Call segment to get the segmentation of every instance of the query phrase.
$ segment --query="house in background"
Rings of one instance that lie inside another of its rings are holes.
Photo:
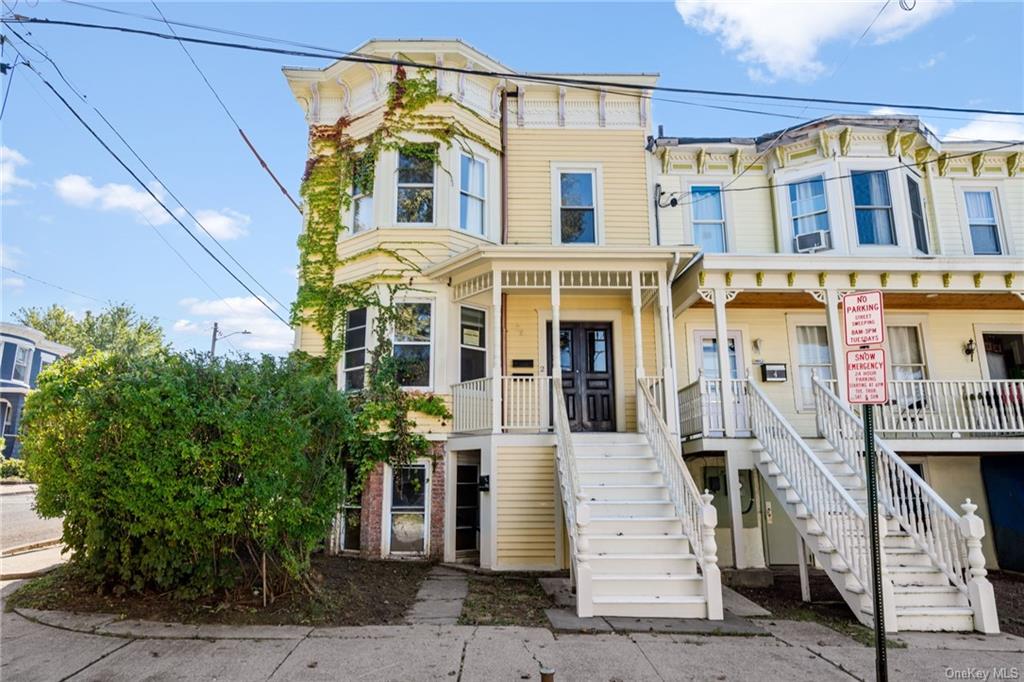
[[[427,556],[474,563],[488,570],[571,570],[579,614],[722,618],[719,564],[737,571],[811,559],[830,574],[860,620],[871,621],[871,607],[858,419],[843,400],[837,302],[845,291],[880,287],[887,292],[896,403],[883,409],[883,436],[912,435],[899,455],[885,444],[889,609],[890,629],[997,630],[984,562],[996,563],[990,535],[996,517],[979,472],[984,458],[1019,451],[1013,383],[998,383],[991,368],[1013,375],[1022,296],[1021,148],[943,147],[912,119],[826,119],[758,140],[694,140],[651,136],[649,92],[615,87],[625,82],[655,85],[650,74],[571,75],[520,74],[458,40],[374,41],[356,53],[508,76],[428,71],[443,98],[427,106],[424,119],[473,133],[442,149],[438,166],[400,148],[381,151],[370,187],[359,187],[342,221],[336,284],[401,273],[411,286],[397,302],[407,313],[392,334],[395,354],[405,359],[404,385],[443,396],[451,405],[451,422],[416,417],[419,430],[435,443],[436,457],[395,471],[383,465],[368,478],[360,501],[344,509],[331,548],[376,557]],[[394,66],[341,60],[323,69],[285,69],[285,77],[312,127],[344,120],[354,145],[383,123]],[[375,310],[348,310],[338,388],[361,388]],[[297,328],[295,347],[316,354],[324,347],[315,328]],[[412,132],[410,142],[433,143]],[[979,506],[960,509],[966,496]]]
[[[26,326],[3,322],[0,326],[0,341],[2,348],[0,359],[0,421],[3,425],[4,457],[15,458],[19,456],[18,433],[22,410],[26,396],[35,387],[39,372],[54,361],[71,353],[74,349],[48,340],[41,332]]]
[[[699,484],[715,493],[722,564],[743,569],[815,562],[826,569],[857,614],[863,606],[862,553],[840,547],[855,531],[824,528],[820,508],[854,515],[864,507],[865,481],[860,415],[847,406],[840,296],[862,289],[884,292],[889,403],[875,408],[883,499],[890,517],[886,556],[898,628],[971,629],[967,547],[956,539],[966,497],[988,530],[980,545],[987,567],[1022,570],[1024,463],[1024,271],[1024,143],[938,141],[914,116],[831,116],[751,139],[658,137],[650,146],[660,169],[656,197],[661,234],[667,243],[698,245],[702,253],[673,284],[680,417],[685,459]],[[811,503],[824,485],[831,493]]]

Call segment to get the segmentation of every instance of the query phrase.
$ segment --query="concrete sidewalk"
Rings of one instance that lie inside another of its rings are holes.
[[[23,680],[180,680],[538,680],[541,667],[554,668],[557,680],[789,680],[873,679],[874,651],[819,624],[769,619],[758,621],[770,635],[754,637],[671,635],[648,633],[623,634],[559,635],[537,628],[426,625],[318,628],[261,626],[247,627],[182,625],[120,620],[111,615],[24,611],[2,614],[2,662],[0,678]],[[944,680],[968,670],[1004,670],[1009,677],[1024,664],[1024,639],[1008,636],[918,634],[907,638],[909,648],[890,650],[890,676],[900,680]]]
[[[66,561],[69,555],[67,554],[62,555],[63,545],[58,544],[7,556],[0,556],[0,580],[6,581],[34,577],[48,572]]]
[[[15,484],[0,484],[0,496],[8,495],[27,494],[35,493],[36,488],[35,484],[27,483],[19,483]]]

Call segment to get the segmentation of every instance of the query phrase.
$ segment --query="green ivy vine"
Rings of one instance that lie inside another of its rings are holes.
[[[332,124],[311,124],[309,136],[310,151],[300,192],[306,207],[306,228],[298,239],[300,284],[292,312],[292,324],[311,326],[322,338],[324,352],[319,366],[325,371],[334,372],[344,352],[346,311],[357,308],[372,308],[376,313],[373,328],[374,342],[366,368],[364,388],[350,397],[355,410],[356,429],[348,445],[359,464],[361,479],[380,461],[398,465],[432,453],[428,440],[413,431],[416,425],[408,413],[417,412],[445,420],[452,417],[444,401],[434,394],[407,391],[400,386],[400,362],[393,354],[391,331],[399,320],[400,308],[394,304],[397,295],[412,288],[410,275],[421,271],[414,261],[398,250],[377,246],[341,259],[338,254],[338,237],[350,227],[343,224],[341,216],[350,214],[354,193],[372,193],[376,165],[382,152],[397,151],[440,165],[440,149],[472,140],[496,152],[491,144],[456,119],[424,111],[432,103],[450,102],[463,106],[448,95],[439,95],[432,75],[427,69],[410,78],[401,66],[390,83],[382,123],[366,137],[355,139],[348,132],[352,121],[344,116]],[[397,261],[399,269],[349,283],[334,283],[338,268],[376,253]],[[427,143],[407,139],[411,133],[433,139]]]

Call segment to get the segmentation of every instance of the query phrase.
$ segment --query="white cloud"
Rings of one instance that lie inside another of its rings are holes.
[[[70,174],[57,179],[54,184],[55,191],[60,198],[73,205],[85,208],[96,208],[104,211],[127,210],[139,214],[143,222],[147,220],[155,225],[162,225],[171,219],[154,198],[144,191],[125,184],[110,183],[100,186],[93,183],[90,177],[74,174]],[[162,200],[164,189],[157,183],[152,183],[149,188]]]
[[[173,326],[174,330],[184,333],[203,334],[208,335],[213,321],[217,321],[223,335],[248,329],[252,334],[231,336],[230,342],[240,349],[254,352],[283,353],[291,350],[294,337],[292,329],[281,322],[268,311],[255,296],[205,300],[196,298],[181,299],[178,304],[193,318],[206,318],[202,321],[190,319],[179,320]]]
[[[2,289],[8,292],[23,289],[26,284],[25,280],[19,277],[13,276],[9,276],[2,279]]]
[[[945,52],[940,51],[919,64],[919,68],[923,70],[927,70],[934,67],[946,57]]]
[[[197,210],[194,215],[205,229],[219,240],[230,240],[245,236],[249,233],[246,227],[251,221],[250,217],[234,210],[226,208],[220,211],[210,210]]]
[[[880,10],[880,3],[851,0],[812,3],[793,1],[779,3],[748,0],[721,1],[695,0],[676,0],[676,8],[685,24],[702,32],[717,36],[719,43],[728,51],[736,53],[740,61],[749,64],[748,75],[755,80],[774,80],[785,77],[808,82],[828,71],[828,67],[817,58],[822,45],[838,40],[855,41]],[[891,4],[875,23],[865,40],[879,44],[897,40],[952,7],[952,0],[919,0],[912,12],[904,11],[895,3]]]
[[[19,267],[21,263],[21,257],[24,253],[19,247],[8,244],[0,243],[0,265],[7,267]]]
[[[999,141],[1024,140],[1024,121],[1019,117],[1004,115],[993,114],[989,115],[981,115],[962,127],[949,131],[943,138],[944,140],[957,141],[969,141],[978,140]]]
[[[0,145],[0,203],[7,205],[15,205],[20,202],[9,195],[17,188],[32,188],[36,184],[18,175],[18,168],[29,164],[28,159],[15,149]]]

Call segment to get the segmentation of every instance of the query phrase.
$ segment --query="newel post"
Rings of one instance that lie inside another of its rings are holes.
[[[966,541],[969,573],[968,586],[969,601],[974,613],[975,630],[988,634],[1000,633],[992,584],[987,579],[987,573],[981,541],[985,534],[984,521],[974,513],[978,507],[968,497],[961,507],[964,513],[959,522],[959,528]]]
[[[701,535],[701,546],[703,555],[700,560],[703,575],[707,614],[708,620],[720,620],[724,618],[723,610],[720,567],[718,566],[717,545],[715,538],[715,529],[717,525],[717,511],[711,502],[713,497],[706,489],[701,498],[703,504],[701,518],[701,528],[697,530]]]

